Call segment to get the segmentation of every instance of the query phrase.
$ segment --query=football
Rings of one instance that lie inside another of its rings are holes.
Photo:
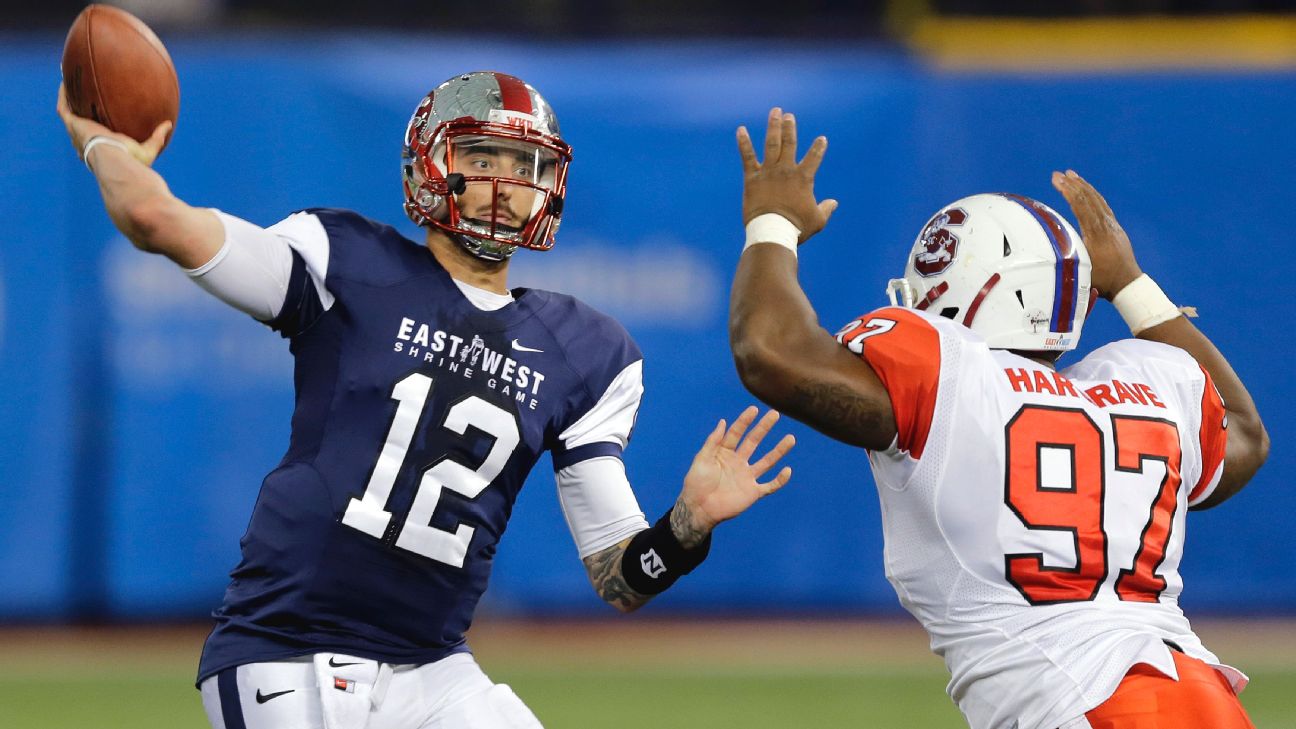
[[[176,122],[179,106],[178,79],[170,56],[158,37],[147,25],[130,13],[108,5],[91,4],[76,17],[67,36],[62,59],[62,75],[70,108],[76,115],[92,119],[119,133],[125,134],[141,142],[146,141],[159,124],[167,120]]]

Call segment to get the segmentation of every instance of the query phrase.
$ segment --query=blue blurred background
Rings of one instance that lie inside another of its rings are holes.
[[[400,212],[399,147],[413,105],[436,83],[462,70],[495,69],[528,79],[553,103],[575,155],[563,228],[553,252],[517,254],[513,283],[569,291],[621,319],[645,350],[647,393],[626,463],[644,510],[653,518],[672,502],[692,454],[716,419],[733,416],[750,401],[733,372],[725,330],[728,288],[742,243],[739,166],[732,136],[740,123],[759,133],[770,105],[796,112],[805,144],[818,133],[831,140],[816,190],[842,202],[829,228],[801,251],[801,279],[829,330],[883,303],[885,281],[900,274],[910,242],[933,210],[974,191],[1014,191],[1066,210],[1047,180],[1052,169],[1076,168],[1106,194],[1135,243],[1141,262],[1177,302],[1199,307],[1198,325],[1219,344],[1256,398],[1274,441],[1270,461],[1240,498],[1190,517],[1183,603],[1189,613],[1296,615],[1296,552],[1290,523],[1295,507],[1289,314],[1296,270],[1287,230],[1295,156],[1296,76],[1290,65],[1129,67],[951,64],[911,44],[760,37],[564,39],[410,33],[295,31],[257,28],[163,34],[181,77],[181,115],[173,141],[156,165],[179,197],[267,225],[304,206],[344,206],[418,234]],[[264,327],[209,298],[168,262],[136,251],[116,233],[54,113],[62,32],[34,30],[0,34],[0,468],[0,621],[199,619],[218,603],[262,478],[286,448],[293,392],[286,343]],[[798,437],[792,485],[719,531],[708,564],[647,609],[661,613],[886,615],[901,611],[882,573],[878,504],[864,454],[788,423]],[[519,500],[483,608],[511,616],[601,613],[558,509],[550,469],[542,461]],[[1102,303],[1087,327],[1079,355],[1127,332],[1118,317]]]

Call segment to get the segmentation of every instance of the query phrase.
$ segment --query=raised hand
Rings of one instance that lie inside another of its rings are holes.
[[[73,146],[80,157],[88,141],[93,137],[106,136],[124,144],[131,155],[141,163],[151,166],[165,144],[173,123],[166,121],[158,125],[148,140],[141,143],[126,135],[115,132],[93,120],[77,116],[73,113],[67,100],[65,87],[60,83],[57,104],[57,112],[64,123]]]
[[[758,160],[746,127],[738,127],[737,140],[744,171],[743,224],[764,213],[777,213],[792,222],[801,231],[800,244],[822,229],[839,203],[831,198],[816,202],[813,188],[814,178],[827,148],[827,138],[822,136],[817,137],[801,161],[796,162],[797,144],[796,122],[793,115],[775,107],[770,112],[764,147],[764,162]]]
[[[774,492],[787,483],[791,476],[791,467],[783,467],[772,480],[763,483],[757,481],[789,452],[795,443],[794,435],[785,435],[771,450],[758,460],[751,462],[754,453],[779,418],[777,411],[770,410],[752,427],[759,409],[751,405],[729,426],[721,419],[698,452],[684,480],[684,486],[673,510],[671,522],[672,530],[685,547],[691,547],[703,540],[717,524],[740,514],[761,498]]]
[[[1079,223],[1081,235],[1092,262],[1091,283],[1103,297],[1109,300],[1142,273],[1132,250],[1132,244],[1103,196],[1089,183],[1072,170],[1052,173],[1052,184],[1066,199]]]

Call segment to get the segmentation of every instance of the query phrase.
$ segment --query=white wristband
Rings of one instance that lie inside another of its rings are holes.
[[[1182,312],[1165,294],[1159,286],[1147,274],[1142,274],[1114,295],[1112,303],[1120,314],[1135,336],[1147,329],[1178,317]]]
[[[773,243],[784,247],[796,254],[801,231],[796,226],[783,216],[776,213],[766,213],[757,216],[746,224],[746,241],[743,251],[759,243]]]
[[[126,144],[114,138],[102,135],[97,135],[88,140],[82,150],[81,156],[88,169],[94,170],[90,165],[89,156],[90,151],[96,146],[101,145],[106,145],[116,147],[129,155],[130,151]]]

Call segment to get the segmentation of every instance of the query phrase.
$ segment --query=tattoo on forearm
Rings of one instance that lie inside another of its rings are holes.
[[[876,405],[847,386],[803,381],[794,386],[793,395],[784,408],[784,412],[822,431],[847,442],[857,443],[869,434],[878,432],[885,427],[883,418],[879,416]]]
[[[629,540],[617,545],[614,545],[587,557],[583,560],[591,581],[600,597],[605,601],[626,610],[633,610],[645,604],[650,598],[635,591],[627,585],[621,571],[622,558]]]
[[[693,525],[693,516],[691,508],[681,500],[676,501],[671,513],[670,524],[672,531],[682,546],[686,549],[692,549],[705,540],[707,535]]]

